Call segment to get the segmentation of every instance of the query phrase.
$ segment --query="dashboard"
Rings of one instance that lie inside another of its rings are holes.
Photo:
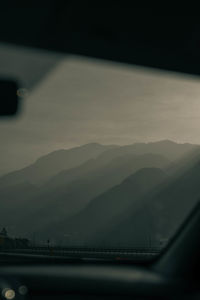
[[[1,286],[2,293],[10,289],[10,295],[8,291],[7,293],[10,297],[5,297],[2,299],[59,299],[90,299],[169,299],[178,299],[183,296],[188,296],[188,299],[193,299],[193,293],[190,284],[184,284],[180,281],[172,280],[154,272],[143,268],[132,265],[93,264],[77,263],[69,263],[64,265],[56,264],[46,264],[42,265],[36,264],[1,266],[1,278],[3,278],[4,286]],[[15,298],[11,298],[13,290],[15,294]]]

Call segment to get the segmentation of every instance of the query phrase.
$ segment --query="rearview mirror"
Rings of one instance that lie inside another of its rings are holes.
[[[18,90],[18,83],[13,80],[8,80],[0,79],[0,116],[9,116],[16,115],[18,111],[19,107],[19,97],[17,92]]]

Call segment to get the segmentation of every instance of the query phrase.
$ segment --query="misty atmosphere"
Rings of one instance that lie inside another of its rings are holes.
[[[102,145],[95,142],[66,150],[55,151],[41,157],[28,167],[6,174],[0,178],[0,193],[1,203],[0,216],[1,224],[14,236],[27,238],[35,245],[43,246],[48,242],[55,246],[72,247],[134,248],[139,247],[153,247],[158,248],[164,246],[178,228],[199,199],[200,193],[199,179],[200,173],[200,146],[191,144],[180,144],[167,140],[149,143],[138,143],[124,146],[110,145]]]
[[[0,75],[5,74],[19,78],[23,83],[28,95],[25,100],[21,115],[15,120],[3,120],[0,125],[1,145],[0,168],[0,226],[10,237],[27,239],[34,245],[46,246],[104,248],[161,248],[165,246],[199,200],[200,194],[199,178],[200,174],[199,100],[200,90],[200,80],[189,76],[137,67],[129,67],[122,64],[111,63],[78,57],[66,56],[49,52],[28,49],[12,48],[7,45],[0,45],[1,62]]]

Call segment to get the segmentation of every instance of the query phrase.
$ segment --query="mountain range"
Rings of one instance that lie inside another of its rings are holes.
[[[199,183],[200,173],[200,158],[199,162],[182,174],[177,178],[172,178],[158,188],[145,195],[145,196],[142,200],[142,206],[135,208],[134,204],[127,210],[120,215],[113,225],[106,227],[107,231],[103,233],[104,228],[101,228],[101,232],[90,238],[90,243],[115,247],[134,247],[138,245],[142,247],[153,246],[158,247],[167,242],[173,236],[195,206],[200,200],[200,187]]]
[[[57,230],[51,233],[54,235],[58,232],[62,232],[60,228],[65,228],[65,232],[70,238],[69,240],[71,244],[80,243],[80,238],[87,245],[88,238],[100,231],[105,232],[110,228],[111,224],[114,225],[117,217],[122,215],[134,205],[134,208],[142,206],[140,199],[149,191],[166,180],[168,176],[165,172],[158,168],[141,168],[133,174],[129,176],[119,184],[109,189],[89,202],[87,206],[76,215],[68,219],[61,222],[54,227]]]
[[[150,218],[142,215],[141,209],[148,206],[148,203],[157,203],[156,207],[172,201],[166,197],[170,190],[176,190],[180,185],[179,181],[183,174],[189,174],[198,163],[199,151],[199,145],[181,144],[166,140],[152,143],[140,143],[126,146],[104,145],[93,143],[66,150],[58,150],[40,158],[30,166],[5,175],[0,178],[0,223],[2,227],[7,227],[13,235],[24,236],[30,238],[37,237],[38,243],[49,238],[61,244],[71,245],[79,243],[86,246],[96,244],[114,245],[120,241],[124,245],[132,240],[132,225],[131,221],[136,212],[141,211],[134,220],[144,224]],[[153,231],[156,227],[150,220],[151,226],[147,229]],[[147,209],[154,220],[155,218],[151,210]],[[133,241],[137,241],[137,236],[135,232]],[[156,238],[152,236],[150,240],[157,242]],[[163,232],[160,236],[165,236],[169,233]],[[199,186],[195,186],[196,191],[196,195]],[[140,228],[139,224],[134,228]],[[161,193],[158,197],[156,193]]]
[[[9,173],[5,175],[0,177],[0,187],[5,186],[15,185],[27,181],[33,184],[39,184],[43,183],[59,172],[72,168],[76,167],[88,160],[95,158],[102,153],[107,150],[112,149],[118,147],[113,145],[106,146],[95,143],[90,143],[82,146],[69,149],[64,149],[55,151],[43,156],[38,159],[31,165],[19,170]]]

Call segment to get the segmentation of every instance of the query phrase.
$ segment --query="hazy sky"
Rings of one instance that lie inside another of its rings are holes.
[[[100,61],[78,57],[66,56],[50,53],[14,48],[4,45],[0,45],[0,75],[18,77],[26,88],[30,88],[30,94],[24,102],[24,108],[20,116],[16,119],[0,121],[0,137],[1,141],[0,164],[0,174],[12,170],[25,166],[44,154],[60,148],[67,148],[90,142],[98,142],[104,144],[129,144],[137,142],[145,142],[166,139],[182,142],[200,143],[200,80],[194,77],[167,72],[162,72],[138,67]]]

